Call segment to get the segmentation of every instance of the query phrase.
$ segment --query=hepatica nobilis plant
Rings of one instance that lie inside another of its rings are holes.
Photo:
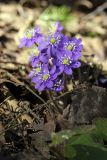
[[[83,47],[81,39],[78,39],[74,37],[71,38],[67,36],[62,33],[63,28],[60,24],[60,22],[56,22],[56,23],[51,25],[48,30],[47,33],[41,33],[39,26],[35,28],[27,31],[24,37],[21,39],[20,44],[20,48],[24,47],[25,46],[32,49],[32,55],[30,59],[32,69],[29,75],[31,79],[31,81],[35,84],[35,88],[39,91],[47,90],[51,90],[59,92],[64,89],[64,79],[65,75],[70,76],[68,75],[72,75],[73,71],[75,68],[79,68],[81,64],[78,60],[79,60],[82,54],[82,51]]]

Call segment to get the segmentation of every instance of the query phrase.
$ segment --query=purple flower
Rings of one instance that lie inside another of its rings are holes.
[[[40,34],[40,30],[37,26],[37,28],[31,29],[26,32],[24,37],[20,40],[20,46],[19,47],[21,48],[25,46],[27,47],[31,47],[35,44],[38,43],[36,44],[40,43],[41,40],[43,36],[44,35]]]
[[[43,64],[39,64],[34,68],[33,68],[31,72],[29,74],[29,78],[32,78],[36,76],[41,73],[42,65]]]
[[[50,35],[45,39],[42,41],[38,47],[41,52],[45,51],[45,53],[46,51],[49,57],[54,56],[57,51],[61,41],[63,37],[63,34],[62,34],[57,33]]]
[[[72,58],[76,60],[80,58],[82,54],[81,55],[83,47],[81,39],[78,39],[74,37],[72,38],[70,38],[66,36],[64,36],[64,37],[61,44],[60,43],[60,47],[59,47],[61,51],[65,51],[69,52],[67,53],[72,52],[73,55],[75,56]]]
[[[55,22],[57,23],[53,23],[49,29],[49,33],[51,34],[52,32],[52,34],[57,32],[61,32],[63,30],[63,26],[61,26],[59,21]]]
[[[61,74],[63,72],[68,75],[71,75],[72,73],[72,68],[76,68],[80,67],[80,62],[77,62],[73,59],[76,59],[73,57],[75,57],[72,52],[68,51],[70,52],[66,51],[62,51],[64,52],[59,52],[57,53],[58,55],[56,59],[54,60],[54,64],[57,64],[55,65],[59,67],[59,74]]]
[[[32,67],[34,67],[41,63],[45,63],[44,64],[48,63],[48,60],[45,54],[42,54],[38,56],[32,56],[30,59],[30,60]]]
[[[42,70],[41,68],[41,73],[36,76],[35,75],[32,79],[32,82],[36,83],[35,84],[35,88],[39,90],[37,91],[42,91],[46,89],[51,89],[52,88],[54,84],[53,81],[57,78],[57,74],[55,73],[56,69],[56,66],[54,66],[49,70],[48,66],[43,66]]]
[[[70,51],[75,51],[73,52],[78,51],[80,51],[81,52],[83,48],[83,45],[80,43],[82,42],[80,38],[79,39],[75,38],[76,37],[70,38],[65,36],[64,39],[63,45],[63,49]]]
[[[64,86],[64,81],[63,77],[61,78],[56,78],[58,79],[54,80],[54,84],[52,88],[50,88],[54,91],[59,92],[63,90]]]
[[[51,25],[51,27],[46,34],[40,33],[40,29],[39,28],[35,28],[31,30],[27,31],[25,37],[21,39],[20,47],[26,46],[30,48],[32,56],[31,55],[30,61],[32,68],[31,73],[30,71],[29,77],[34,84],[35,84],[35,88],[39,91],[47,90],[51,90],[59,92],[64,89],[64,75],[72,75],[73,71],[74,68],[78,68],[81,64],[78,60],[81,56],[83,47],[81,39],[75,38],[76,37],[70,38],[66,36],[61,32],[63,28],[60,24],[60,22],[56,22],[56,23]]]

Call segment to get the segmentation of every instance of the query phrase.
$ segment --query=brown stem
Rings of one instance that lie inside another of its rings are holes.
[[[53,105],[57,113],[60,112],[61,113],[60,107],[59,109],[57,102],[56,104],[56,100],[55,102],[54,99],[53,92],[51,91],[47,91],[47,92],[49,99],[49,100]]]

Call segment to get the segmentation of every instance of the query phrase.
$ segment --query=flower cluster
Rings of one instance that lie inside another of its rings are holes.
[[[72,38],[68,37],[62,33],[63,28],[58,21],[56,23],[52,25],[49,29],[46,34],[42,33],[41,33],[39,28],[35,28],[26,32],[25,36],[21,39],[20,46],[21,49],[24,45],[25,46],[29,48],[33,48],[32,51],[32,55],[30,59],[31,64],[32,66],[32,70],[29,75],[31,79],[31,81],[35,84],[35,88],[39,91],[48,90],[61,91],[64,87],[64,74],[68,75],[72,75],[73,69],[76,68],[80,67],[81,63],[77,60],[81,57],[83,47],[81,39],[78,39],[74,37]]]

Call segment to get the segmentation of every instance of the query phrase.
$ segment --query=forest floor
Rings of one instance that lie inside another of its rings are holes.
[[[55,160],[53,159],[62,160],[66,159],[63,155],[63,146],[59,151],[58,147],[50,147],[52,135],[52,133],[56,133],[63,130],[71,130],[78,126],[91,128],[95,119],[98,117],[107,117],[107,76],[107,13],[105,9],[107,8],[107,3],[101,4],[92,9],[93,5],[91,2],[79,4],[75,4],[73,9],[70,10],[69,13],[64,13],[69,15],[71,21],[65,21],[66,18],[61,20],[65,28],[65,33],[69,35],[75,35],[82,38],[84,46],[82,61],[82,65],[80,70],[75,70],[73,82],[71,81],[68,87],[68,91],[54,96],[50,101],[45,91],[41,94],[35,90],[33,85],[28,78],[28,74],[32,67],[28,64],[29,52],[25,49],[19,49],[19,40],[26,29],[32,26],[39,25],[46,27],[50,18],[55,17],[54,14],[55,9],[53,9],[51,16],[45,11],[48,6],[47,2],[43,1],[42,3],[30,4],[21,0],[21,3],[10,3],[8,4],[0,3],[0,160],[39,160]],[[83,12],[78,9],[80,5],[84,6]],[[54,21],[58,19],[56,14],[56,18]],[[88,14],[86,11],[87,8]]]

